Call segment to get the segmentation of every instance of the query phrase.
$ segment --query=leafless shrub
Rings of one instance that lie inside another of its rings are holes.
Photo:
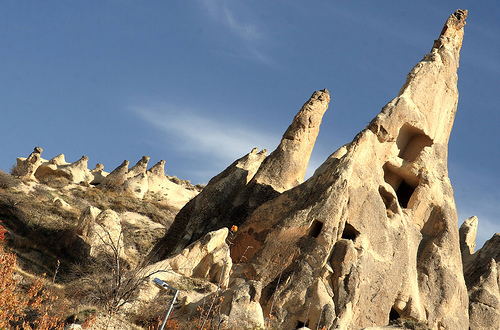
[[[18,185],[20,182],[20,181],[11,175],[1,170],[0,171],[0,189],[8,189]]]
[[[103,245],[102,252],[95,258],[90,258],[86,264],[78,264],[73,266],[72,275],[74,281],[68,285],[69,289],[74,297],[82,300],[90,304],[94,304],[103,308],[111,315],[117,314],[126,303],[133,301],[138,291],[154,273],[145,274],[141,268],[135,268],[131,269],[127,263],[121,258],[123,246],[119,242],[123,236],[123,231],[120,232],[120,238],[113,240],[109,231],[102,226],[103,231],[102,235],[94,231]]]

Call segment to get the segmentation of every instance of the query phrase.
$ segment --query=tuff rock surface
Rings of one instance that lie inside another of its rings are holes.
[[[189,277],[206,278],[216,284],[220,282],[222,286],[227,286],[232,265],[232,261],[229,252],[229,247],[226,242],[228,231],[227,227],[207,234],[203,238],[195,242],[176,255],[153,264],[145,268],[144,273],[165,272],[174,272]]]
[[[13,175],[28,181],[36,181],[54,178],[66,178],[70,184],[90,184],[101,188],[122,189],[139,198],[143,198],[148,192],[157,194],[168,199],[172,206],[180,208],[200,192],[200,188],[189,183],[166,175],[164,166],[166,161],[162,160],[148,170],[147,167],[150,157],[144,156],[133,166],[129,170],[129,160],[125,161],[110,173],[104,172],[104,165],[97,163],[94,169],[88,170],[88,157],[84,155],[78,160],[72,163],[66,162],[64,154],[60,154],[49,160],[41,158],[42,148],[36,147],[28,158],[17,158],[17,164],[12,171]]]
[[[500,325],[500,275],[499,271],[500,265],[500,234],[496,233],[491,239],[486,242],[482,248],[474,252],[475,245],[474,241],[477,231],[478,221],[477,217],[470,217],[464,222],[460,228],[460,243],[462,247],[463,267],[464,275],[469,295],[469,311],[470,329],[475,330],[498,329]]]
[[[265,315],[274,315],[276,327],[291,329],[301,326],[352,329],[384,326],[399,319],[412,319],[433,329],[469,329],[467,290],[462,271],[462,261],[453,191],[447,172],[447,146],[458,103],[457,72],[467,10],[458,10],[450,16],[428,55],[412,69],[397,97],[386,105],[375,119],[349,143],[333,153],[306,182],[300,183],[316,133],[316,129],[329,100],[328,91],[316,92],[295,118],[277,150],[266,158],[254,151],[238,160],[211,181],[204,191],[182,209],[171,227],[152,255],[158,258],[180,251],[187,245],[211,230],[235,224],[241,226],[232,242],[231,253],[234,263],[241,263],[242,272],[234,275],[250,283],[258,282],[263,286],[259,301]]]
[[[176,253],[208,232],[222,228],[240,225],[252,211],[265,202],[277,196],[282,192],[298,185],[303,181],[312,150],[318,134],[322,118],[328,107],[330,96],[326,89],[314,93],[308,101],[304,104],[283,136],[281,141],[276,150],[266,157],[267,150],[260,151],[256,148],[246,155],[237,160],[221,173],[210,180],[208,184],[200,194],[186,205],[179,213],[164,239],[158,243],[150,256],[155,260],[159,260]]]

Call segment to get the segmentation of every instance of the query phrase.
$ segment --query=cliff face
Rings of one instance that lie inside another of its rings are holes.
[[[268,157],[253,152],[239,160],[211,181],[207,187],[180,212],[171,228],[154,253],[156,259],[175,252],[209,231],[234,224],[241,226],[232,242],[231,255],[234,263],[244,263],[233,276],[259,282],[263,289],[259,299],[265,315],[273,314],[281,328],[294,328],[302,325],[349,329],[385,325],[398,318],[418,320],[435,329],[469,329],[468,298],[462,270],[462,263],[453,190],[447,173],[447,147],[458,103],[457,72],[467,10],[457,10],[448,20],[430,52],[411,71],[397,97],[387,104],[376,118],[348,144],[333,153],[306,182],[299,184],[305,170],[320,121],[329,100],[327,91],[316,92],[295,118],[277,150]]]

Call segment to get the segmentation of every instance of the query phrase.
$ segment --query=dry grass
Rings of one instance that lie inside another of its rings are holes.
[[[20,180],[5,172],[1,170],[0,171],[0,189],[8,189],[16,186],[20,184]]]
[[[138,199],[131,194],[125,191],[105,189],[105,190],[91,187],[84,190],[77,188],[72,189],[71,192],[74,198],[87,201],[91,205],[96,207],[102,210],[109,209],[113,210],[118,213],[127,211],[141,214],[148,217],[153,221],[169,227],[178,211],[177,209],[163,202],[150,199]]]
[[[70,184],[70,182],[68,178],[60,176],[47,176],[38,180],[40,183],[48,186],[49,187],[56,189],[61,189],[65,187]]]

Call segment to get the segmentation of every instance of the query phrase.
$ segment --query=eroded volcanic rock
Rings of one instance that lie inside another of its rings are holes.
[[[447,147],[458,103],[457,72],[467,10],[457,10],[448,20],[430,52],[411,71],[397,97],[387,104],[376,118],[348,144],[333,153],[306,182],[299,184],[308,161],[295,156],[310,154],[311,138],[316,138],[318,126],[329,99],[325,92],[316,92],[304,107],[318,108],[309,115],[298,113],[276,152],[266,158],[255,151],[238,160],[211,181],[205,189],[181,210],[171,228],[152,254],[157,259],[178,251],[208,231],[234,224],[241,225],[231,243],[231,255],[234,263],[239,265],[232,277],[261,284],[262,290],[259,300],[265,315],[273,314],[276,327],[291,329],[303,326],[348,329],[383,326],[397,319],[410,319],[435,329],[469,329],[467,288],[464,281],[456,209],[447,168]]]
[[[327,90],[314,92],[310,99],[304,104],[285,133],[277,149],[266,158],[266,149],[259,152],[256,147],[248,154],[237,160],[221,173],[211,179],[202,192],[192,200],[180,211],[163,240],[156,245],[151,254],[152,260],[160,260],[178,252],[210,231],[243,223],[250,213],[259,206],[283,192],[303,182],[313,147],[317,137],[322,118],[328,107],[330,96]]]
[[[352,142],[333,153],[308,181],[259,207],[245,222],[236,236],[232,251],[233,261],[248,258],[246,277],[261,281],[264,287],[261,299],[265,314],[269,312],[274,288],[282,270],[282,280],[278,288],[273,312],[286,329],[305,323],[315,327],[318,318],[304,319],[310,305],[309,315],[323,315],[323,325],[351,329],[387,324],[396,318],[410,318],[425,322],[433,328],[440,326],[451,329],[468,329],[467,292],[462,274],[456,210],[447,169],[447,146],[458,102],[457,69],[467,11],[457,10],[449,19],[430,53],[412,69],[398,96],[383,108],[381,113]]]
[[[482,248],[475,252],[474,251],[475,244],[474,240],[476,236],[478,223],[478,220],[476,216],[466,219],[460,228],[460,243],[462,247],[462,255],[464,275],[469,295],[469,313],[470,329],[477,330],[495,329],[499,327],[500,323],[500,234],[496,233],[491,239],[486,242]]]

